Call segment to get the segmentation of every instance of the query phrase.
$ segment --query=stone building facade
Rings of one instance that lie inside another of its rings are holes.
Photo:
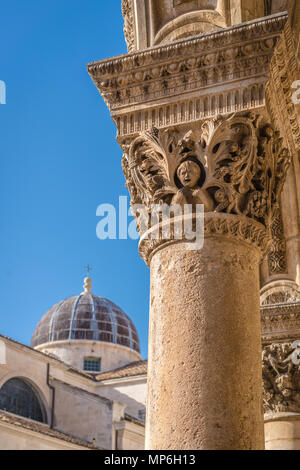
[[[151,228],[136,214],[141,238],[139,252],[151,270],[151,291],[146,443],[147,449],[272,449],[279,448],[300,449],[299,360],[299,320],[300,304],[299,193],[300,109],[294,94],[300,77],[299,54],[300,4],[295,0],[123,0],[124,32],[128,47],[127,55],[88,64],[88,72],[105,101],[117,128],[117,139],[123,151],[123,169],[133,205],[143,205],[149,221],[153,205],[192,204],[192,213],[173,217],[173,227],[166,237],[162,222]],[[187,238],[178,239],[175,222],[197,224],[196,203],[204,206],[204,245],[202,249],[187,250]],[[265,434],[263,424],[263,407],[265,412]]]
[[[116,305],[91,293],[90,279],[86,279],[85,290],[82,294],[64,300],[56,305],[46,313],[37,326],[32,338],[31,348],[0,335],[0,450],[87,450],[98,449],[109,450],[114,449],[127,450],[144,448],[144,432],[146,389],[146,362],[142,360],[139,351],[139,339],[135,328],[129,317]]]

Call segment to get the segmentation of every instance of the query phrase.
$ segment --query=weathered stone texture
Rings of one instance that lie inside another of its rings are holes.
[[[262,405],[260,390],[261,384],[260,327],[258,286],[259,282],[258,273],[259,253],[251,247],[211,237],[205,240],[203,251],[187,251],[183,245],[173,246],[159,251],[153,258],[151,264],[151,285],[150,342],[148,373],[148,419],[146,435],[146,447],[152,449],[260,449],[264,448]]]

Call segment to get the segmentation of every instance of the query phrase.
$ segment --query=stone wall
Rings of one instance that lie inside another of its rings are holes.
[[[141,419],[141,412],[145,412],[146,402],[147,380],[147,376],[140,378],[120,379],[105,381],[97,385],[98,394],[124,404],[126,406],[125,411],[127,414],[138,419]]]
[[[125,408],[137,418],[138,410],[144,406],[146,386],[145,379],[139,384],[131,386],[129,377],[125,386],[120,385],[114,391],[114,387],[101,387],[92,377],[58,360],[6,338],[0,336],[1,346],[1,352],[5,351],[5,355],[1,355],[0,360],[5,359],[5,364],[0,364],[0,389],[10,378],[20,378],[26,381],[36,392],[45,410],[46,418],[45,428],[50,429],[53,400],[52,390],[47,383],[48,366],[50,371],[49,384],[55,389],[54,418],[53,426],[55,430],[69,435],[86,442],[93,443],[100,448],[109,449],[114,449],[116,444],[115,437],[115,426],[124,421]],[[45,438],[37,432],[32,435],[30,430],[20,431],[21,435],[15,433],[15,426],[9,431],[3,431],[4,424],[0,422],[0,449],[20,449],[61,448],[60,440],[45,443]],[[138,426],[136,445],[140,445],[142,429]],[[130,438],[132,449],[134,439],[133,434]],[[122,443],[122,448],[126,449],[126,442]],[[141,394],[141,403],[137,402]]]
[[[129,363],[141,360],[141,355],[132,349],[117,344],[100,342],[74,340],[70,341],[62,341],[45,344],[38,347],[36,349],[41,351],[50,353],[57,357],[67,364],[69,364],[78,369],[83,371],[84,359],[85,358],[93,357],[101,359],[101,372],[108,371],[120,367]]]
[[[0,449],[3,450],[70,450],[88,450],[85,447],[69,443],[65,441],[28,430],[18,428],[15,426],[0,423]]]
[[[144,427],[136,424],[124,421],[116,426],[116,449],[121,450],[144,450],[145,446],[145,442]]]
[[[55,380],[52,384],[55,386],[56,394],[55,419],[55,427],[78,438],[82,439],[89,442],[94,442],[96,445],[105,449],[112,449],[113,417],[113,405],[112,401],[101,397],[95,394],[89,393],[81,389],[65,383],[59,382]]]

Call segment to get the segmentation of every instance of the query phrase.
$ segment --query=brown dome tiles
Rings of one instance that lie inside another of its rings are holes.
[[[33,347],[50,342],[68,340],[87,340],[108,342],[125,346],[140,352],[140,348],[138,335],[134,325],[128,316],[116,305],[108,300],[96,296],[92,294],[88,294],[70,298],[57,304],[46,313],[37,326],[33,335],[31,345]]]

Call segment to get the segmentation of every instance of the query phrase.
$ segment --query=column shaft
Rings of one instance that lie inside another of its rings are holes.
[[[146,439],[146,449],[202,449],[264,449],[262,398],[261,350],[260,310],[259,299],[259,254],[257,249],[249,245],[222,238],[206,238],[203,250],[187,251],[184,244],[174,245],[158,251],[153,257],[151,263],[151,293],[147,420]]]

